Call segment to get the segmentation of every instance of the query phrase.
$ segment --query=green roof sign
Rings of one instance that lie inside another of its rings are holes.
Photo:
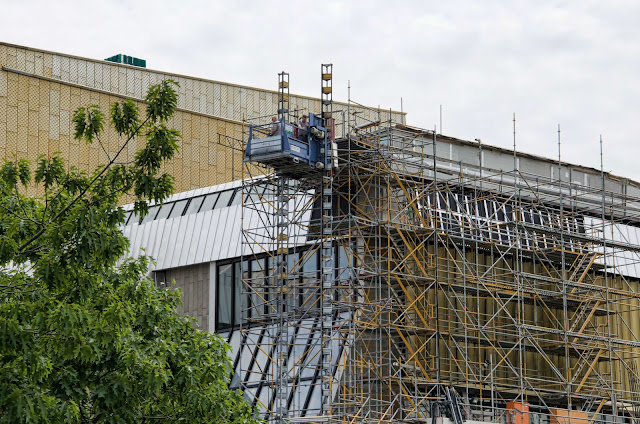
[[[104,59],[107,61],[125,64],[146,68],[146,60],[133,57],[121,54],[118,54],[111,57]]]

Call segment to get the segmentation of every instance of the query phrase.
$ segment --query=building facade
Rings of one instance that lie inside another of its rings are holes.
[[[169,124],[180,131],[183,137],[179,154],[165,166],[165,170],[176,178],[176,191],[185,191],[231,181],[242,177],[242,142],[247,123],[268,121],[277,111],[278,95],[276,91],[180,75],[101,60],[79,57],[0,42],[0,158],[10,160],[25,158],[34,162],[39,155],[52,155],[58,151],[68,165],[91,172],[101,163],[106,163],[107,157],[98,145],[88,145],[74,141],[71,120],[74,109],[95,103],[108,112],[110,104],[123,98],[132,98],[140,104],[149,86],[170,78],[179,82],[178,110]],[[395,122],[404,122],[404,114],[352,105],[352,110],[361,122],[389,119]],[[289,101],[293,115],[321,111],[320,99],[292,94]],[[120,141],[114,132],[106,130],[104,136],[108,153],[119,151]],[[336,130],[342,132],[346,104],[336,102],[342,112],[336,113]],[[125,150],[126,158],[131,159],[137,150],[135,141]],[[277,87],[275,74],[273,88]]]
[[[157,259],[151,273],[159,286],[183,289],[183,313],[193,316],[202,330],[220,333],[232,344],[232,386],[242,389],[258,414],[269,422],[377,422],[478,421],[512,423],[634,422],[640,419],[640,256],[640,184],[598,170],[453,138],[405,125],[404,114],[333,102],[337,166],[294,175],[241,161],[247,125],[266,123],[276,113],[281,93],[0,43],[0,157],[31,159],[60,152],[70,166],[91,171],[106,159],[99,148],[72,141],[70,117],[75,108],[98,103],[105,111],[111,102],[127,96],[140,102],[148,86],[170,77],[180,82],[179,110],[170,124],[183,132],[182,152],[164,168],[176,177],[177,193],[140,220],[129,211],[123,230],[131,242],[130,256],[148,255]],[[324,109],[319,99],[290,95],[289,106],[300,114]],[[104,140],[109,152],[119,149],[118,138],[107,132]],[[131,158],[137,149],[134,143],[125,153]]]
[[[132,256],[141,254],[141,247],[158,259],[154,275],[160,285],[173,279],[184,291],[184,307],[205,329],[223,334],[233,347],[233,382],[268,422],[421,422],[432,420],[538,423],[632,422],[638,418],[638,364],[640,325],[640,256],[640,184],[597,170],[447,137],[403,125],[353,130],[338,142],[339,165],[331,176],[330,193],[325,190],[326,173],[294,178],[282,174],[250,175],[243,181],[177,195],[140,223],[132,216],[124,229],[132,241]]]

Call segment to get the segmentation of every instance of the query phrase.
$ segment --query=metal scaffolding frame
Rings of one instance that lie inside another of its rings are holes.
[[[247,311],[261,309],[248,317],[241,331],[253,354],[246,361],[264,363],[258,376],[246,375],[241,383],[268,422],[423,422],[445,415],[456,423],[466,419],[512,423],[514,411],[506,402],[527,404],[540,421],[564,422],[556,416],[558,408],[585,412],[589,422],[640,421],[638,358],[640,354],[640,285],[637,276],[624,275],[620,252],[638,255],[640,246],[610,237],[618,225],[640,226],[638,198],[608,190],[604,171],[598,188],[579,186],[562,176],[567,165],[558,158],[556,177],[529,174],[519,169],[514,136],[513,169],[497,170],[484,167],[482,143],[478,143],[478,162],[455,162],[437,156],[441,134],[396,124],[378,110],[379,121],[367,122],[347,111],[349,135],[338,141],[339,166],[330,173],[314,173],[296,179],[246,164],[244,182],[243,228],[248,261],[261,259],[266,271],[248,269],[243,275]],[[313,255],[317,266],[306,266]]]

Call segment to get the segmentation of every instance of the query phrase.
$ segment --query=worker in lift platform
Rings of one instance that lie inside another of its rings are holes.
[[[275,117],[272,117],[271,136],[281,135],[281,122],[278,121],[277,117],[273,116]]]
[[[307,120],[307,116],[305,113],[298,122],[298,138],[304,140],[306,140],[307,135],[309,126],[309,122]]]

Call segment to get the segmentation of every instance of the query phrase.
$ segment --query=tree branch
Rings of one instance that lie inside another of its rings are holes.
[[[21,246],[19,248],[19,254],[22,254],[25,248],[27,247],[41,236],[46,230],[49,224],[57,219],[65,213],[79,200],[83,197],[86,193],[105,172],[110,168],[127,145],[144,125],[148,122],[149,118],[147,117],[125,142],[116,154],[102,170],[96,175],[82,192],[77,196],[64,208],[52,218],[51,218],[47,224],[42,226],[42,228]]]

